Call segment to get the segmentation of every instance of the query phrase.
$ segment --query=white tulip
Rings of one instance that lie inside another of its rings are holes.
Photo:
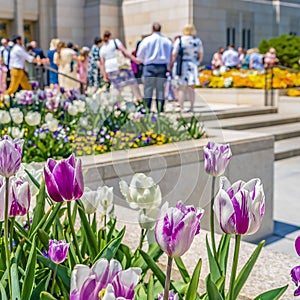
[[[113,187],[103,186],[104,187],[99,187],[97,190],[100,201],[101,206],[103,207],[104,211],[108,211],[106,210],[112,205],[113,201]]]
[[[24,118],[22,111],[21,112],[19,108],[11,108],[10,110],[10,114],[12,119],[14,123],[19,124],[23,122],[23,116]]]
[[[138,220],[141,228],[149,230],[152,230],[159,215],[160,209],[158,208],[152,208],[154,209],[146,210],[140,210],[138,217]]]
[[[74,105],[69,105],[68,108],[68,113],[72,116],[76,116],[78,113],[78,108]]]
[[[85,211],[88,214],[92,214],[96,212],[100,202],[100,199],[97,191],[92,191],[90,188],[86,187],[84,188],[84,192],[81,198]]]
[[[160,189],[158,185],[154,181],[151,177],[147,177],[144,173],[136,173],[133,177],[129,186],[126,182],[122,180],[119,184],[120,186],[120,190],[123,195],[129,204],[130,207],[134,209],[138,208],[143,209],[151,209],[160,206],[162,198]]]
[[[49,121],[47,121],[47,123],[48,127],[51,132],[53,132],[57,131],[59,123],[57,119],[53,119]]]
[[[25,117],[25,119],[26,123],[30,126],[36,126],[40,124],[41,120],[41,114],[38,112],[34,112],[30,111],[30,113],[29,111]]]
[[[0,110],[0,123],[2,124],[6,124],[10,122],[11,120],[10,114],[6,111],[2,110]]]
[[[12,127],[11,132],[13,138],[22,138],[24,135],[24,129],[21,130],[17,127]]]
[[[78,100],[74,100],[73,102],[73,106],[74,104],[78,110],[78,112],[82,113],[85,112],[85,108],[86,104],[84,101]]]
[[[45,117],[45,120],[47,123],[53,120],[54,118],[52,113],[47,113]]]
[[[40,140],[41,139],[45,139],[46,137],[46,133],[44,132],[43,132],[39,133]]]

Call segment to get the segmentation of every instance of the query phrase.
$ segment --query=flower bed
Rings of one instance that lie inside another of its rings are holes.
[[[120,299],[133,300],[151,299],[156,300],[237,299],[251,272],[264,245],[264,241],[260,242],[248,259],[244,267],[238,268],[241,237],[255,233],[259,228],[265,213],[265,193],[260,179],[255,178],[247,182],[239,181],[232,184],[224,177],[218,178],[224,173],[232,157],[230,146],[209,142],[204,148],[204,164],[206,173],[212,178],[212,189],[210,197],[211,235],[205,239],[211,272],[206,277],[205,291],[201,296],[198,289],[202,260],[198,259],[192,274],[188,272],[181,258],[189,249],[196,235],[200,234],[200,223],[204,212],[201,208],[188,205],[179,200],[173,208],[166,202],[159,208],[162,202],[162,196],[159,185],[150,177],[143,174],[135,174],[129,185],[124,181],[120,181],[120,191],[131,207],[139,209],[140,241],[133,252],[123,241],[126,228],[117,229],[113,209],[113,197],[111,188],[99,188],[95,191],[85,189],[81,164],[81,160],[73,154],[67,159],[57,161],[49,158],[41,172],[43,176],[38,177],[25,171],[28,180],[19,179],[23,141],[5,136],[0,140],[0,192],[2,196],[0,204],[0,216],[5,228],[1,237],[0,274],[0,289],[1,299],[63,299],[116,300]],[[261,294],[254,299],[279,299],[284,293],[288,286],[286,285]],[[215,240],[213,211],[217,216],[218,222],[224,232],[220,241]],[[164,252],[168,257],[167,273],[162,270],[158,262]],[[173,262],[179,269],[181,278],[173,281],[171,272]],[[229,252],[231,242],[235,244],[231,271],[228,270]],[[33,213],[29,209],[33,194],[33,188],[39,188]],[[292,269],[292,279],[297,285],[300,281],[298,267]],[[216,194],[214,190],[216,180],[220,181],[220,189]],[[103,206],[101,215],[97,214],[97,205]],[[296,250],[300,254],[299,239],[296,239]],[[226,283],[229,274],[229,290]],[[80,222],[80,226],[75,225],[76,221]],[[231,239],[231,235],[235,237],[235,242]],[[295,295],[299,293],[297,288]]]
[[[200,86],[204,87],[217,88],[228,88],[232,87],[237,88],[244,88],[265,89],[265,75],[263,72],[250,70],[232,70],[222,73],[222,74],[217,71],[205,70],[200,73],[199,79],[200,81]],[[291,72],[287,70],[282,70],[278,68],[274,68],[273,71],[274,76],[273,79],[273,89],[284,89],[293,87],[300,86],[300,72]],[[267,79],[270,80],[270,74]]]
[[[188,123],[178,115],[171,115],[147,113],[143,106],[125,100],[118,95],[112,93],[104,92],[88,96],[79,94],[73,91],[67,92],[63,91],[49,92],[39,91],[21,91],[13,98],[6,98],[2,105],[0,112],[0,129],[1,135],[8,134],[15,138],[25,138],[23,161],[44,161],[50,157],[57,158],[68,157],[73,151],[78,155],[100,154],[111,151],[142,147],[150,145],[160,145],[176,141],[188,140],[194,138],[200,138],[205,134],[203,129],[195,118]]]

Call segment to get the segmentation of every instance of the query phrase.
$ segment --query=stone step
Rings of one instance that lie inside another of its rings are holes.
[[[258,115],[243,117],[239,117],[221,120],[218,122],[218,126],[220,126],[224,129],[237,130],[243,130],[261,128],[287,124],[298,122],[300,122],[300,113],[296,114],[270,114]],[[210,126],[210,121],[206,122],[206,126]],[[216,126],[212,121],[212,127]]]
[[[218,119],[240,118],[241,117],[260,115],[272,114],[276,114],[277,112],[278,111],[276,107],[241,107],[239,108],[234,108],[217,111],[213,112],[209,111],[205,111],[198,113],[196,111],[195,115],[199,116],[201,121],[206,121]]]
[[[292,138],[276,141],[274,145],[275,159],[275,160],[279,160],[296,156],[299,156],[300,154],[300,137],[294,137],[296,138]]]
[[[288,139],[296,137],[300,137],[300,122],[295,122],[295,123],[279,125],[269,126],[268,127],[254,128],[245,130],[245,131],[250,132],[254,132],[263,133],[271,135],[274,135],[275,139],[275,141],[279,141],[281,140]]]

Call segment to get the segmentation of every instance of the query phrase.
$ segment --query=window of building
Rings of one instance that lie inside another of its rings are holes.
[[[227,45],[232,44],[234,44],[235,46],[236,38],[236,30],[233,26],[233,28],[228,27],[227,30],[226,35],[226,39]]]

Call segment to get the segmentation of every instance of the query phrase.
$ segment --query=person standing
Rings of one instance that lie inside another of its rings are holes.
[[[127,68],[120,66],[118,60],[117,55],[119,50],[122,54],[121,55],[137,63],[140,63],[133,55],[129,53],[119,39],[114,39],[110,31],[106,30],[103,35],[103,44],[100,50],[101,71],[102,71],[104,82],[109,82],[118,90],[119,94],[125,86],[129,86],[131,89],[136,101],[138,102],[141,101],[141,95],[138,84],[131,67]]]
[[[211,63],[213,71],[214,70],[219,70],[223,65],[222,55],[223,55],[225,49],[222,47],[220,47],[217,52],[213,55]]]
[[[196,85],[199,85],[199,76],[198,67],[203,58],[203,48],[201,40],[196,36],[196,30],[193,24],[186,24],[183,29],[183,36],[175,40],[171,64],[170,67],[171,69],[177,58],[181,46],[183,48],[182,65],[182,73],[178,78],[174,77],[178,80],[178,85],[177,92],[179,104],[182,110],[185,98],[186,97],[190,102],[190,107],[188,112],[192,112],[194,107],[195,97],[195,93],[194,89]]]
[[[159,23],[155,22],[152,27],[152,34],[144,39],[140,44],[137,53],[137,58],[144,64],[142,77],[144,82],[144,101],[147,106],[149,111],[151,110],[152,98],[154,88],[156,91],[156,106],[158,112],[163,112],[165,99],[164,94],[164,83],[166,79],[166,74],[168,70],[169,65],[171,61],[172,43],[169,39],[161,34],[161,26]]]
[[[77,58],[76,67],[77,79],[83,83],[84,85],[84,89],[86,89],[87,83],[88,70],[89,58],[89,50],[87,47],[83,47],[79,52],[79,56]]]
[[[59,42],[57,48],[57,50],[54,55],[54,63],[59,66],[58,67],[58,72],[61,73],[58,77],[59,82],[59,86],[64,88],[66,90],[76,89],[80,87],[77,81],[77,77],[76,72],[73,61],[77,58],[75,51],[72,49],[65,46],[67,45],[63,42]],[[67,75],[69,77],[67,77],[63,75]],[[76,79],[74,80],[70,79],[72,78]]]
[[[6,66],[7,70],[6,82],[6,86],[9,86],[10,80],[9,62],[10,58],[10,53],[11,47],[9,46],[8,41],[6,38],[2,38],[1,40],[0,53],[0,58],[1,56],[3,60],[3,64]]]
[[[95,37],[94,40],[94,44],[91,49],[90,52],[89,58],[88,73],[87,83],[88,87],[92,88],[94,89],[93,93],[94,92],[99,88],[100,84],[100,58],[99,51],[102,44],[102,39],[99,37]]]
[[[25,70],[25,60],[29,62],[37,63],[39,60],[28,54],[22,45],[22,36],[15,36],[13,39],[14,45],[10,52],[10,57],[9,66],[10,70],[11,80],[9,87],[6,92],[6,94],[11,95],[15,93],[21,84],[22,89],[27,90],[32,90],[31,84],[29,82]]]
[[[58,67],[54,62],[54,54],[55,54],[57,50],[57,46],[60,41],[59,39],[52,39],[50,43],[50,45],[49,49],[47,53],[47,58],[48,56],[50,66],[54,71],[49,71],[49,84],[51,89],[53,90],[55,86],[59,85],[58,84],[58,75],[56,71],[58,71]]]
[[[232,44],[230,45],[229,45],[227,50],[224,52],[222,57],[224,66],[227,68],[225,69],[230,69],[237,68],[237,67],[239,64],[239,56],[238,52],[234,49],[234,45]]]

